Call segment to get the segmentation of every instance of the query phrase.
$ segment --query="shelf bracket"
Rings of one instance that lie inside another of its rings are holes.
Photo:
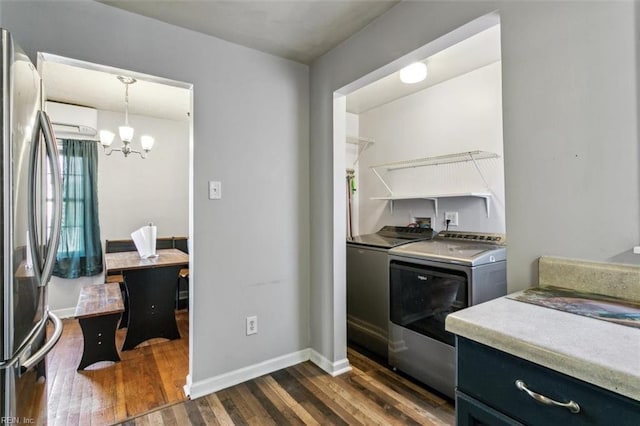
[[[438,215],[438,199],[436,198],[424,198],[432,201],[434,205],[435,217],[439,216]]]
[[[489,218],[490,216],[490,196],[482,196],[482,199],[483,197],[485,201],[486,213],[486,217]]]
[[[362,153],[362,152],[366,150],[372,142],[370,141],[366,141],[361,147],[359,144],[357,155],[354,161],[354,166],[357,164]]]
[[[361,155],[368,147],[374,144],[374,140],[370,139],[358,137],[348,136],[347,139],[347,143],[357,145],[357,150],[356,157],[353,163],[354,168],[358,162]]]
[[[473,155],[473,153],[469,153],[470,158],[476,170],[484,183],[484,184],[486,188],[490,188],[490,187],[485,177],[477,163],[476,159]]]
[[[371,169],[375,175],[387,190],[389,194],[389,196],[393,196],[393,192],[391,189],[382,177],[375,168],[371,168]],[[389,201],[388,199],[390,211],[390,215],[393,215],[394,205],[394,201],[395,200],[391,199]]]
[[[381,182],[387,190],[388,191],[390,196],[393,196],[393,192],[391,189],[375,168],[372,168],[372,171]]]

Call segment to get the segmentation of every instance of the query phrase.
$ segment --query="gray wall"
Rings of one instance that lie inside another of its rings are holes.
[[[308,299],[309,265],[308,158],[308,67],[296,63],[129,13],[92,1],[2,2],[1,26],[10,30],[32,59],[41,51],[186,82],[194,84],[193,185],[191,280],[193,284],[191,315],[191,379],[196,382],[309,347]],[[222,180],[223,200],[207,200],[207,180]],[[259,334],[245,337],[245,316],[259,315]]]
[[[2,2],[0,24],[10,30],[33,57],[38,50],[193,83],[195,93],[193,157],[192,279],[195,287],[192,310],[192,380],[198,381],[310,346],[333,361],[345,358],[344,210],[338,203],[345,191],[337,191],[344,170],[333,171],[332,92],[480,16],[499,9],[502,19],[503,91],[507,233],[509,237],[509,285],[511,291],[536,281],[535,259],[544,253],[604,261],[640,242],[640,188],[638,143],[635,11],[632,3],[475,2],[403,2],[312,65],[309,92],[307,67],[114,9],[95,2]],[[223,200],[214,202],[205,199],[208,179],[223,181]],[[244,316],[254,314],[260,317],[260,334],[251,338],[244,337]]]
[[[632,2],[431,2],[404,2],[311,65],[310,143],[311,177],[311,293],[312,297],[311,328],[312,347],[330,359],[339,360],[345,356],[345,347],[341,337],[344,327],[344,274],[343,207],[335,207],[335,193],[342,194],[343,178],[334,179],[333,168],[332,116],[333,92],[480,16],[498,10],[501,16],[506,204],[506,229],[508,240],[508,291],[525,288],[537,282],[536,259],[543,254],[595,260],[610,260],[640,242],[640,156],[638,142],[636,7]]]

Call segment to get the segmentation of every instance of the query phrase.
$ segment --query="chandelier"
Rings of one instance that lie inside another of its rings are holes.
[[[125,121],[124,125],[118,128],[120,138],[122,142],[122,147],[117,149],[110,148],[114,140],[115,134],[107,130],[102,130],[99,132],[100,142],[104,150],[106,155],[110,155],[114,152],[122,152],[126,158],[132,153],[138,154],[144,159],[154,145],[154,137],[147,135],[141,135],[140,141],[143,152],[131,149],[131,144],[134,134],[134,128],[129,125],[128,116],[128,93],[130,85],[136,83],[137,80],[131,77],[122,76],[118,76],[117,79],[125,85]]]

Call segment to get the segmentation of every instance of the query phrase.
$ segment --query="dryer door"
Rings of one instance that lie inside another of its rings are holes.
[[[423,335],[431,337],[449,345],[454,345],[454,335],[445,330],[445,319],[448,314],[467,307],[467,300],[468,277],[464,271],[444,269],[435,267],[392,260],[390,264],[390,321],[395,324],[409,329]]]

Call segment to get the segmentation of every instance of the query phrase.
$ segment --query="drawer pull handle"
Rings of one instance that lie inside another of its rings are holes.
[[[516,380],[515,384],[518,389],[527,393],[530,397],[539,402],[543,404],[548,405],[563,407],[568,409],[572,413],[580,413],[580,408],[578,404],[572,400],[566,403],[558,402],[552,399],[528,389],[526,384],[521,380]]]

